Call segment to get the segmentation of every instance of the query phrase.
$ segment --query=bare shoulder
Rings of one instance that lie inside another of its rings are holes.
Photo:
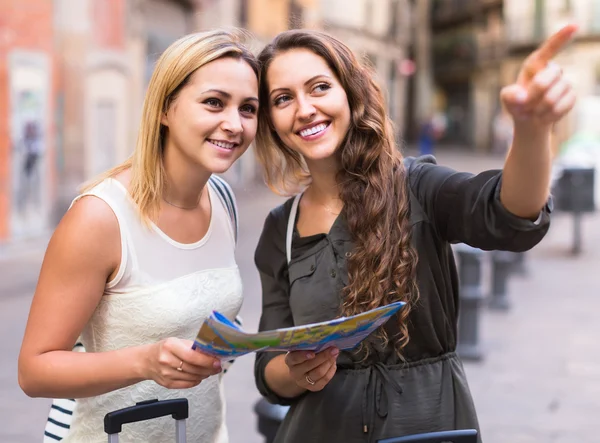
[[[69,229],[77,231],[82,230],[87,234],[93,236],[95,232],[99,232],[103,234],[119,233],[117,218],[110,206],[102,199],[91,195],[82,197],[74,203],[64,216],[61,224],[65,224]]]
[[[48,248],[48,255],[55,256],[70,256],[81,264],[91,265],[96,269],[104,269],[110,272],[118,265],[121,253],[120,249],[121,245],[119,225],[116,215],[106,202],[96,196],[83,196],[72,205],[57,227],[53,235]]]

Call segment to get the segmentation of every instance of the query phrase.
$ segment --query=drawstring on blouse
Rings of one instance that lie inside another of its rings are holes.
[[[372,429],[375,421],[375,412],[382,419],[386,418],[389,410],[390,400],[394,393],[402,394],[403,390],[399,383],[391,377],[390,372],[387,366],[380,361],[368,367],[368,374],[367,381],[364,386],[362,408],[362,414],[363,432],[368,435],[370,442],[374,434]]]

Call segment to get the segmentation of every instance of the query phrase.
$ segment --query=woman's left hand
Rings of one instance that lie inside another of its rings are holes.
[[[535,51],[527,57],[520,70],[516,83],[503,88],[500,95],[501,100],[505,108],[512,117],[516,126],[523,123],[545,129],[550,127],[570,111],[574,106],[576,97],[571,85],[563,76],[562,69],[552,60],[572,38],[577,29],[577,25],[567,25],[551,36]]]

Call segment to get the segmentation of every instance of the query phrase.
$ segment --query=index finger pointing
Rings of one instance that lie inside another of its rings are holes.
[[[539,61],[545,64],[552,60],[563,48],[571,39],[577,30],[577,25],[573,24],[570,24],[565,26],[548,38],[539,48],[537,52],[537,56]]]
[[[519,74],[517,79],[517,83],[526,86],[529,81],[540,71],[546,68],[548,64],[570,40],[577,29],[577,25],[571,24],[565,26],[551,36],[535,51],[527,57]]]

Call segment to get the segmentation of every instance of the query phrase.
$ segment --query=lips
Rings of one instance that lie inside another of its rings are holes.
[[[296,133],[302,137],[308,137],[319,133],[325,130],[330,124],[330,122],[321,122],[304,128]]]

